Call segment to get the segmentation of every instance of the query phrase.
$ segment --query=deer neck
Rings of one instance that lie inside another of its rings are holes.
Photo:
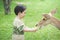
[[[60,21],[57,19],[53,17],[51,19],[51,24],[58,28],[59,30],[60,28]]]

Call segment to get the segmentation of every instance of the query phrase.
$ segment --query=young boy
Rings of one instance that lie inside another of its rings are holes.
[[[21,19],[25,16],[26,8],[25,6],[21,5],[17,5],[14,10],[16,17],[13,23],[14,27],[13,31],[14,29],[13,33],[12,38],[12,40],[24,40],[24,32],[35,32],[40,28],[36,27],[32,28],[28,28],[28,27],[24,25],[23,21]]]

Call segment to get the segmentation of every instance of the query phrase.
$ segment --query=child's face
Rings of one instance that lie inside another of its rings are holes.
[[[25,11],[21,13],[19,13],[19,17],[22,18],[26,15],[25,14],[26,11]]]

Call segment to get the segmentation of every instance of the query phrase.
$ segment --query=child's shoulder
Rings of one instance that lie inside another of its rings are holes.
[[[14,22],[15,23],[21,23],[22,24],[24,22],[19,19],[20,18],[15,17]]]
[[[21,22],[21,20],[16,17],[15,16],[14,22]]]
[[[15,17],[13,24],[14,26],[18,25],[21,26],[19,25],[24,25],[24,24],[20,19],[16,18]]]

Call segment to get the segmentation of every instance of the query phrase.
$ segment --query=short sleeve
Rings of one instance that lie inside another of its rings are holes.
[[[17,28],[20,32],[23,31],[24,27],[24,25],[21,25],[21,26]]]
[[[24,27],[24,23],[20,21],[16,23],[16,26],[19,31],[23,31]]]

